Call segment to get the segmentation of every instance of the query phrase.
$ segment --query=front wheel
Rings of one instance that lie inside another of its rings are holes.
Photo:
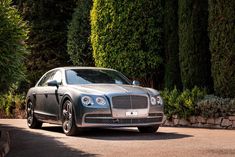
[[[73,106],[72,102],[70,100],[66,100],[64,104],[63,105],[62,125],[64,133],[68,136],[72,136],[76,134],[77,130],[76,124],[75,123],[75,119],[74,115]]]
[[[158,130],[159,126],[160,125],[154,125],[152,126],[144,126],[138,127],[139,132],[144,133],[154,133]]]
[[[33,103],[31,102],[30,101],[27,105],[27,123],[28,127],[33,129],[37,129],[41,128],[42,124],[43,123],[39,121],[35,118],[34,113]]]

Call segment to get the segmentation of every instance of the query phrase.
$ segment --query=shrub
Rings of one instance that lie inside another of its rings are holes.
[[[234,65],[235,57],[235,43],[234,39],[235,35],[235,18],[234,20],[235,14],[235,0],[209,0],[209,24],[208,31],[209,29],[210,46],[211,56],[212,56],[211,60],[212,68],[211,68],[214,84],[214,90],[216,94],[222,97],[235,97],[235,63]]]
[[[107,67],[116,69],[133,78],[139,78],[152,79],[160,69],[159,67],[162,63],[161,51],[162,49],[162,16],[163,12],[162,7],[161,0],[147,0],[149,1],[141,0],[134,1],[118,0],[119,1],[109,0],[105,1],[99,0],[94,0],[93,7],[91,13],[91,41],[93,50],[93,54],[95,61],[95,65],[101,67]]]
[[[196,115],[201,115],[201,116],[209,118],[209,117],[213,118],[224,117],[232,115],[235,113],[235,99],[223,98],[218,97],[213,95],[209,95],[205,97],[206,98],[202,100],[197,103],[197,111]]]
[[[210,65],[209,41],[207,34],[208,12],[207,8],[208,8],[207,0],[179,0],[179,7],[178,11],[179,19],[179,56],[181,75],[182,82],[185,89],[192,89],[195,85],[199,87],[211,89],[212,83]]]
[[[18,116],[13,113],[14,110],[20,111],[21,110],[24,114],[25,104],[25,96],[21,94],[15,94],[11,92],[9,92],[5,94],[0,96],[0,110],[2,113],[1,117],[2,115],[3,117],[5,113],[5,117],[12,118]],[[20,115],[23,116],[24,118],[24,115]],[[1,118],[3,118],[2,116]]]
[[[177,115],[181,118],[185,118],[186,119],[191,116],[202,116],[206,118],[212,118],[225,117],[230,116],[235,114],[235,99],[233,98],[223,98],[212,95],[206,95],[206,94],[205,90],[199,89],[198,87],[194,87],[191,91],[187,89],[182,92],[181,92],[175,88],[172,90],[165,89],[165,90],[161,92],[161,94],[163,98],[165,106],[164,107],[164,112],[168,119],[172,119],[173,115]]]
[[[0,94],[5,92],[9,89],[12,84],[22,80],[24,79],[24,70],[23,61],[24,57],[26,54],[26,45],[24,42],[27,38],[28,29],[26,24],[18,12],[15,8],[11,6],[11,0],[1,0],[0,3],[0,83]]]
[[[163,98],[165,106],[164,107],[164,111],[166,115],[169,119],[172,118],[173,115],[178,115],[178,116],[183,118],[187,118],[192,115],[194,115],[196,114],[196,110],[197,102],[202,99],[203,99],[205,94],[206,94],[205,90],[201,90],[200,88],[196,87],[195,87],[191,90],[189,90],[187,89],[182,92],[179,91],[175,88],[172,90],[165,89],[165,90],[161,92],[161,94]]]
[[[166,89],[163,91],[161,93],[162,96],[164,101],[164,112],[166,116],[170,119],[173,115],[177,115],[178,114],[180,109],[179,110],[179,106],[177,102],[177,99],[180,93],[175,87],[174,89],[170,91],[171,90]]]
[[[93,0],[79,0],[77,3],[77,9],[76,7],[74,14],[73,12],[72,20],[69,26],[68,30],[68,34],[67,51],[74,65],[81,65],[85,66],[89,65],[93,65],[92,50],[91,44],[90,41],[90,34],[91,30],[90,23],[90,12],[92,5]]]

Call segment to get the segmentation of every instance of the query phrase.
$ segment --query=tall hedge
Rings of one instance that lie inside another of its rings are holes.
[[[210,45],[212,69],[212,73],[214,84],[214,90],[217,95],[225,97],[235,97],[235,0],[209,0],[209,31]]]
[[[11,6],[11,0],[1,0],[0,3],[0,83],[0,93],[3,93],[7,91],[12,84],[23,79],[24,79],[24,71],[23,60],[26,53],[27,52],[26,47],[25,41],[27,38],[28,29],[26,24],[23,20],[19,13],[15,8]]]
[[[164,7],[164,49],[165,59],[164,63],[165,67],[164,86],[169,89],[173,89],[175,85],[180,90],[182,87],[180,72],[179,61],[179,51],[178,32],[178,0],[165,0]]]
[[[163,12],[161,0],[138,0],[134,1],[120,0],[117,1],[113,0],[94,0],[93,7],[91,13],[91,39],[94,57],[96,66],[108,67],[116,69],[121,71],[130,77],[135,78],[141,78],[150,79],[159,71],[159,67],[162,62],[162,58],[160,55],[162,48],[162,16]]]
[[[184,88],[192,89],[195,85],[199,87],[205,87],[210,89],[212,85],[210,61],[209,43],[207,27],[208,19],[208,0],[179,0],[179,8],[178,12],[179,18],[179,57],[181,73],[181,77]]]
[[[86,66],[89,65],[93,65],[92,49],[90,41],[90,34],[91,30],[90,23],[90,12],[92,5],[93,1],[91,0],[79,0],[77,3],[77,9],[76,7],[74,14],[73,12],[72,20],[69,26],[68,33],[67,51],[74,65],[82,65]]]
[[[30,82],[31,80],[31,85],[34,85],[41,75],[46,72],[46,71],[55,67],[68,65],[72,63],[69,62],[69,56],[67,52],[67,31],[68,25],[71,19],[74,8],[76,5],[76,0],[38,0],[34,1],[30,0],[25,0],[24,5],[23,13],[25,17],[29,22],[31,27],[28,43],[30,45],[31,55],[27,56],[26,65],[27,65],[27,69],[30,75],[28,75]]]

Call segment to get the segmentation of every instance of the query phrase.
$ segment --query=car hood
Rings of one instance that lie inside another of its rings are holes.
[[[91,85],[73,85],[72,87],[79,91],[83,93],[90,94],[100,94],[109,95],[122,94],[126,93],[127,94],[145,94],[156,95],[160,94],[155,90],[150,88],[144,88],[139,86],[131,85],[127,85],[109,84],[93,84]]]

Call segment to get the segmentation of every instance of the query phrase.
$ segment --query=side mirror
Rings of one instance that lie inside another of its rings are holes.
[[[49,80],[47,83],[48,86],[56,86],[58,89],[59,85],[58,82],[55,80]]]
[[[131,83],[134,85],[139,86],[140,84],[140,82],[136,80],[135,80]]]

